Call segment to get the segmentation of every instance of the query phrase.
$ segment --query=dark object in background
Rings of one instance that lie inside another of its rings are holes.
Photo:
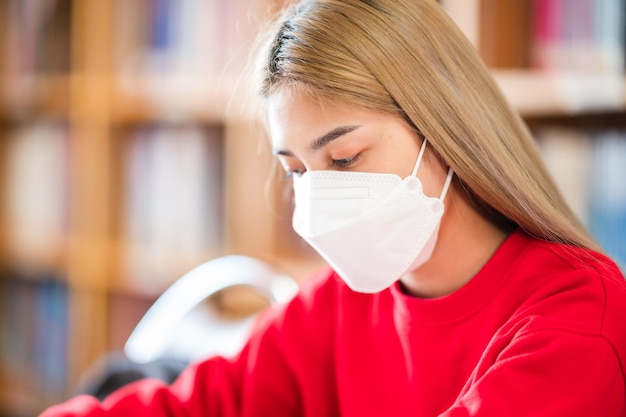
[[[136,363],[125,356],[123,352],[113,352],[108,354],[97,362],[86,372],[73,395],[88,394],[96,397],[101,401],[114,391],[128,384],[141,379],[148,378],[158,379],[168,384],[172,383],[187,365],[187,363],[181,360],[172,358],[160,358],[147,363]]]

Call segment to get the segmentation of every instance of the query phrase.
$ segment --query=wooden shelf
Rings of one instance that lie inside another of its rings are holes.
[[[45,272],[52,271],[60,273],[64,277],[67,269],[67,241],[62,238],[48,244],[45,248],[35,249],[31,247],[19,247],[9,244],[13,241],[7,239],[8,243],[5,254],[9,268],[20,270],[27,270],[34,269]]]
[[[25,380],[24,375],[10,374],[12,375],[3,375],[3,386],[9,387],[0,391],[0,415],[5,416],[34,416],[38,415],[47,407],[59,399],[45,399],[33,392],[33,388],[30,384],[29,380]],[[33,374],[32,378],[36,377]]]
[[[139,124],[155,122],[181,122],[217,124],[227,121],[249,121],[253,119],[252,103],[254,92],[246,76],[227,76],[189,77],[151,74],[140,77],[117,77],[114,81],[102,76],[101,82],[112,87],[112,118],[115,123],[126,124]],[[509,70],[493,69],[492,73],[509,101],[522,116],[561,115],[572,115],[587,113],[626,111],[626,78],[620,73],[595,73],[514,69]],[[70,100],[71,77],[64,75],[40,75],[26,74],[10,81],[6,85],[0,113],[4,119],[17,121],[31,116],[67,119]]]
[[[225,122],[250,120],[253,116],[245,103],[249,103],[248,95],[253,91],[245,77],[215,75],[211,76],[192,76],[156,74],[149,74],[144,76],[120,77],[115,80],[113,96],[113,118],[115,122],[125,124],[139,124],[153,122],[185,122],[215,124],[220,124]]]
[[[282,255],[278,253],[271,258],[267,260],[270,264],[275,266],[277,270],[281,271],[298,281],[302,281],[326,265],[325,261],[317,255],[301,256],[294,255],[288,256]]]
[[[125,294],[134,294],[147,297],[156,297],[166,289],[185,273],[204,262],[225,254],[223,251],[214,249],[198,249],[196,253],[180,256],[174,252],[152,247],[118,241],[115,246],[114,267],[115,272],[109,286],[111,290]]]
[[[127,268],[124,260],[118,260],[119,271],[109,286],[110,291],[119,294],[151,299],[155,299],[177,280],[185,274],[200,264],[228,254],[224,252],[213,252],[207,251],[205,255],[200,255],[195,259],[190,258],[186,260],[176,259],[170,259],[168,265],[162,267],[158,275],[152,271],[148,271],[143,275],[132,274]],[[312,256],[284,255],[277,253],[258,254],[256,258],[261,259],[280,271],[299,281],[303,280],[318,270],[324,267],[325,263],[319,256]],[[132,253],[132,249],[128,249],[128,245],[124,245],[124,254]]]
[[[2,94],[0,112],[3,118],[10,120],[26,119],[35,116],[39,118],[67,118],[69,106],[70,88],[70,77],[66,75],[55,75],[25,74],[4,81],[4,90]]]
[[[603,73],[559,72],[546,72],[535,70],[493,70],[492,72],[498,83],[513,106],[523,116],[558,115],[574,115],[582,113],[594,113],[603,112],[626,111],[626,79],[623,74]]]

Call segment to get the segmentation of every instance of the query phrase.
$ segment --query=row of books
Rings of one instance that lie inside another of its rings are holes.
[[[122,211],[124,241],[128,243],[125,255],[125,268],[136,284],[144,283],[152,287],[171,283],[180,271],[181,265],[194,265],[217,253],[223,244],[224,191],[223,186],[223,143],[221,131],[217,128],[206,128],[188,125],[170,126],[145,127],[136,130],[124,141],[123,160],[123,173],[124,200]]]
[[[543,68],[570,68],[582,70],[596,70],[623,71],[626,34],[624,21],[625,3],[621,0],[578,0],[573,2],[560,0],[535,0],[533,35],[535,40],[534,57],[534,65]]]
[[[563,69],[623,71],[626,44],[625,5],[623,0],[480,0],[479,26],[480,30],[480,49],[487,62],[494,67],[521,67],[528,66]],[[161,72],[185,75],[205,75],[222,71],[229,61],[241,61],[258,25],[251,1],[194,0],[111,0],[113,4],[112,40],[117,68],[123,73],[157,73]],[[6,51],[8,68],[11,73],[68,71],[70,64],[72,16],[72,0],[44,0],[36,1],[6,0],[0,26],[5,28],[5,45],[1,49]],[[449,3],[468,0],[443,0],[444,7]]]
[[[65,122],[42,119],[30,124],[3,132],[6,152],[6,165],[2,166],[5,194],[1,200],[7,217],[5,223],[7,227],[6,234],[12,256],[19,259],[47,259],[51,253],[55,252],[67,234],[69,219],[69,153],[68,128]]]
[[[155,276],[165,276],[171,283],[173,271],[167,265],[180,265],[181,261],[196,262],[218,252],[223,244],[223,140],[220,128],[191,125],[170,126],[146,126],[135,130],[126,137],[120,137],[121,158],[122,164],[120,217],[127,269],[132,276],[154,282]],[[8,131],[6,139],[7,164],[3,167],[6,193],[1,200],[5,206],[8,246],[13,260],[30,261],[45,260],[62,248],[69,230],[71,167],[70,159],[71,150],[67,125],[56,121],[39,121]]]
[[[626,130],[613,130],[597,132],[589,132],[560,128],[544,128],[536,133],[547,165],[564,195],[577,215],[587,226],[600,245],[626,270],[626,181],[626,163]]]
[[[4,0],[0,5],[0,36],[0,40],[4,39],[4,45],[0,44],[0,53],[7,55],[0,62],[4,62],[4,68],[0,68],[0,73],[15,75],[34,72],[39,73],[66,73],[70,68],[72,13],[72,1],[66,0],[41,0],[35,1],[13,0]]]
[[[232,54],[244,46],[246,38],[250,38],[250,22],[246,21],[247,10],[242,10],[250,2],[211,0],[136,0],[130,1],[116,0],[114,14],[115,37],[114,46],[119,70],[123,73],[162,73],[186,75],[200,75],[213,74],[221,70],[228,61],[234,59]]]
[[[624,270],[626,270],[626,184],[624,180],[626,173],[626,133],[605,133],[600,136],[595,147],[591,180],[589,204],[590,209],[589,228],[610,255],[614,256]]]
[[[255,26],[251,2],[211,0],[106,0],[112,2],[111,31],[114,59],[122,72],[163,72],[187,75],[205,75],[221,70],[229,60],[235,60],[238,52],[249,44]],[[12,74],[64,72],[70,71],[74,2],[69,0],[40,0],[36,1],[6,0],[0,4],[0,27],[5,34],[0,33],[0,42],[4,37],[4,45],[0,45],[0,51],[6,55],[4,71]]]
[[[68,369],[68,291],[63,279],[52,274],[40,273],[37,277],[18,275],[3,276],[0,280],[0,349],[0,367],[3,379],[10,380],[15,390],[26,389],[30,393],[28,398],[14,396],[15,403],[11,404],[11,412],[20,415],[31,415],[46,406],[60,401],[67,397]]]
[[[549,70],[598,71],[623,72],[626,46],[626,26],[625,22],[626,4],[623,0],[518,0],[514,1],[480,0],[480,23],[479,48],[487,63],[493,67],[532,67]]]

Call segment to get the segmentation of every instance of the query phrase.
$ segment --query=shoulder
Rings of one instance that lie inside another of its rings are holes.
[[[529,264],[530,271],[550,289],[556,292],[566,294],[579,291],[581,296],[584,292],[588,297],[592,295],[597,296],[597,307],[603,315],[611,312],[612,308],[619,307],[613,304],[617,301],[626,313],[626,280],[622,272],[615,262],[605,255],[586,249],[558,243],[541,241],[534,238],[524,254],[524,263]]]
[[[511,274],[524,277],[529,283],[540,281],[544,286],[552,283],[557,286],[562,285],[568,288],[580,286],[591,288],[605,292],[607,286],[611,287],[610,291],[615,292],[615,296],[626,296],[626,281],[622,272],[613,260],[606,256],[592,250],[559,243],[546,241],[532,237],[521,231],[517,231],[509,239],[515,241],[517,245],[509,244],[509,248],[515,248],[508,251],[511,263]]]
[[[552,273],[558,275],[574,271],[588,272],[590,277],[613,280],[624,281],[624,277],[618,266],[607,256],[591,250],[555,242],[550,242],[532,237],[519,229],[508,238],[515,244],[508,244],[513,251],[509,250],[509,255],[514,258],[516,263],[515,267],[529,273],[543,274]]]
[[[626,327],[624,320],[626,316],[626,281],[618,266],[607,256],[590,250],[557,243],[547,242],[525,236],[528,241],[524,251],[520,255],[512,272],[512,278],[528,289],[523,292],[525,298],[517,312],[528,320],[526,330],[554,330],[570,332],[602,338],[609,342],[619,356],[626,359]]]

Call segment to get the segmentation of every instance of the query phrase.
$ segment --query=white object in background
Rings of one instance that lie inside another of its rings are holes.
[[[255,290],[272,304],[283,304],[289,302],[299,289],[296,281],[286,275],[278,273],[265,263],[257,259],[239,255],[229,255],[206,262],[193,269],[181,277],[158,298],[140,321],[126,343],[124,350],[128,358],[139,363],[145,363],[166,356],[192,361],[215,355],[230,356],[235,354],[240,350],[248,336],[254,316],[237,321],[225,321],[217,314],[211,314],[196,308],[201,302],[222,290],[236,286],[245,285]]]

